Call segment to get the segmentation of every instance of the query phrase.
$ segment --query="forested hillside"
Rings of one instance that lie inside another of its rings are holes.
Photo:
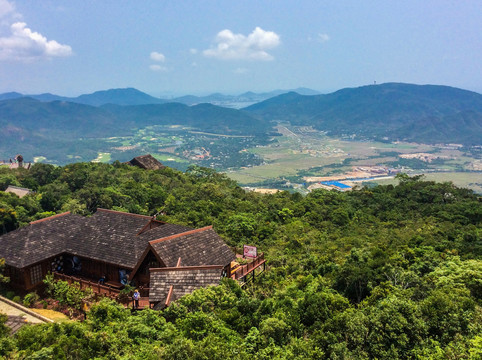
[[[310,125],[331,135],[356,135],[360,137],[380,139],[387,138],[392,141],[401,140],[431,144],[440,143],[459,143],[467,145],[479,145],[482,137],[482,94],[446,86],[405,84],[401,82],[342,89],[326,95],[304,96],[294,93],[284,94],[243,109],[264,119],[289,121],[293,124],[304,126]]]
[[[61,101],[42,102],[28,97],[0,101],[0,129],[2,129],[2,140],[0,144],[0,161],[19,153],[30,159],[39,156],[47,157],[55,162],[66,163],[66,155],[85,156],[89,160],[94,158],[98,152],[112,146],[105,142],[105,138],[132,135],[137,129],[155,125],[177,125],[200,131],[224,135],[258,136],[263,138],[273,131],[269,122],[256,119],[244,112],[208,104],[192,106],[176,103],[137,105],[105,105],[99,107],[77,103]],[[159,132],[158,137],[166,136],[165,132]]]
[[[0,327],[0,355],[7,358],[66,359],[334,359],[480,359],[482,355],[482,208],[479,198],[469,190],[457,188],[449,183],[436,183],[399,175],[399,185],[357,189],[347,193],[317,190],[304,197],[297,193],[281,192],[269,195],[246,192],[225,176],[206,168],[191,167],[185,174],[169,168],[155,171],[146,171],[117,162],[110,164],[78,163],[60,167],[37,163],[29,171],[0,169],[0,191],[12,184],[34,189],[36,193],[20,199],[14,195],[0,192],[0,231],[9,231],[36,219],[67,210],[88,216],[100,207],[151,215],[161,210],[166,214],[157,218],[164,221],[199,227],[212,224],[231,246],[255,245],[267,255],[268,271],[243,290],[231,280],[223,282],[220,286],[198,290],[173,304],[163,312],[143,311],[133,315],[116,304],[106,301],[93,306],[85,322],[68,322],[23,328],[12,338],[6,336]]]

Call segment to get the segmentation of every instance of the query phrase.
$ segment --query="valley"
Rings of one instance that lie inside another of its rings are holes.
[[[371,180],[350,182],[350,186],[372,183],[386,183],[398,173],[402,172],[412,175],[426,174],[427,179],[438,181],[453,181],[455,185],[468,187],[482,194],[482,172],[480,168],[481,154],[481,147],[465,147],[457,145],[434,145],[400,142],[357,141],[345,138],[335,138],[309,127],[284,124],[277,127],[282,136],[276,138],[267,145],[248,150],[264,159],[263,164],[251,167],[227,171],[227,175],[241,184],[257,187],[291,188],[306,192],[312,185],[324,180],[341,180],[369,178]]]
[[[281,189],[306,193],[317,187],[334,188],[346,191],[357,185],[387,183],[400,171],[411,175],[426,174],[437,181],[450,181],[482,193],[482,150],[480,142],[482,131],[482,95],[464,90],[443,86],[389,83],[340,90],[327,95],[303,95],[293,92],[278,95],[242,109],[237,109],[228,101],[238,101],[219,95],[203,98],[187,97],[182,99],[190,105],[157,99],[134,89],[112,89],[72,98],[18,97],[0,96],[0,126],[4,135],[0,144],[0,160],[5,162],[21,153],[26,160],[61,165],[73,162],[125,162],[140,154],[150,153],[165,165],[184,170],[193,164],[221,171],[244,186],[254,189]],[[221,97],[225,107],[217,106]],[[198,104],[199,100],[212,102]]]
[[[348,137],[332,137],[310,126],[294,126],[287,122],[281,122],[275,128],[278,136],[267,137],[217,134],[198,131],[191,127],[180,125],[154,125],[133,130],[132,136],[115,136],[90,140],[79,138],[78,143],[85,144],[88,150],[66,154],[67,161],[88,161],[108,163],[117,160],[125,162],[140,154],[149,153],[166,165],[183,170],[194,164],[224,172],[241,185],[253,189],[280,189],[306,193],[318,187],[331,188],[319,183],[329,181],[339,181],[351,188],[355,186],[396,183],[394,177],[399,171],[412,175],[424,174],[427,180],[442,181],[452,181],[455,185],[470,188],[482,194],[482,149],[478,147],[465,147],[457,144],[445,145],[433,145],[403,142],[384,142],[355,140]],[[61,165],[65,164],[46,154],[38,154],[32,161]]]

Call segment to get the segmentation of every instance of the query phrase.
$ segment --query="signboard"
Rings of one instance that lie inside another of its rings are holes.
[[[245,257],[252,258],[256,258],[257,256],[257,247],[254,246],[244,245],[243,252],[243,256]]]

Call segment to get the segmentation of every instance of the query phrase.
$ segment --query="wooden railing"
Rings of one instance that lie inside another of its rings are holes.
[[[264,253],[262,253],[251,262],[245,265],[240,266],[233,274],[232,272],[231,278],[236,280],[244,277],[265,263],[266,261],[264,258]]]
[[[78,277],[65,275],[60,273],[54,272],[54,279],[58,279],[61,280],[66,281],[70,284],[75,282],[79,284],[81,289],[88,287],[92,289],[95,293],[113,298],[117,297],[120,293],[120,289],[116,286],[105,284],[101,284],[97,282],[91,281],[87,279]]]
[[[141,298],[148,298],[149,296],[149,292],[150,288],[144,287],[139,287],[139,289],[138,289],[140,293]]]

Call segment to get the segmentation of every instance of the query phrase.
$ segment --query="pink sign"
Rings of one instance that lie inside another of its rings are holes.
[[[244,245],[243,252],[244,257],[252,258],[256,258],[257,256],[257,247],[253,246]]]

